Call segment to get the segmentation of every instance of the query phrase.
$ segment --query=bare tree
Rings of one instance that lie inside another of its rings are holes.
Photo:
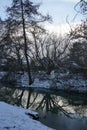
[[[35,5],[31,2],[28,0],[13,0],[12,5],[12,6],[7,8],[8,18],[9,24],[10,22],[10,27],[9,29],[11,37],[15,35],[15,34],[18,29],[19,34],[17,35],[21,35],[23,38],[22,37],[24,47],[23,50],[24,50],[24,54],[27,65],[27,69],[29,80],[29,84],[32,84],[31,71],[30,67],[29,58],[28,48],[30,43],[28,39],[27,41],[28,34],[27,36],[27,28],[29,28],[29,26],[33,26],[39,24],[41,22],[42,22],[46,21],[50,19],[49,15],[45,16],[43,16],[40,12],[39,14],[38,9],[40,5]],[[18,48],[16,47],[17,52],[19,50],[17,50]],[[21,29],[21,33],[20,31]]]
[[[46,70],[49,75],[50,73],[54,68],[55,70],[55,67],[58,67],[58,61],[59,61],[65,57],[67,49],[69,45],[69,40],[67,38],[63,38],[58,36],[55,34],[51,34],[45,33],[47,34],[42,33],[44,34],[37,33],[38,39],[37,41],[37,37],[33,37],[35,38],[35,43],[37,47],[36,46],[36,50],[37,50],[35,54],[37,53],[38,55],[35,56],[37,57],[36,60],[41,67],[45,70]]]

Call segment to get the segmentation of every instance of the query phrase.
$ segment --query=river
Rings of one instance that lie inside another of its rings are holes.
[[[0,101],[4,101],[11,104],[24,107],[25,108],[33,110],[38,112],[40,119],[39,117],[40,122],[41,122],[46,125],[57,130],[87,130],[87,96],[82,94],[68,93],[60,91],[59,92],[53,91],[40,90],[34,89],[36,90],[30,89],[31,90],[25,89],[17,89],[13,87],[15,86],[10,86],[13,88],[7,88],[1,84],[0,85],[1,89],[0,90]]]

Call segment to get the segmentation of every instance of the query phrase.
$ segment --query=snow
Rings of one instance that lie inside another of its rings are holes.
[[[29,85],[28,81],[29,83],[28,78],[27,72],[26,74],[25,72],[23,76],[22,74],[21,81],[21,85],[24,87],[34,87],[38,88],[36,87],[41,88],[50,88],[50,81],[48,80],[44,80],[42,81],[37,78],[35,78],[33,84],[29,86]]]
[[[63,72],[55,72],[54,70],[49,74],[51,75],[47,75],[46,72],[40,71],[35,74],[33,74],[33,76],[34,82],[30,85],[29,86],[28,76],[26,72],[20,74],[19,72],[16,76],[17,84],[18,82],[19,86],[25,87],[29,88],[28,87],[36,88],[45,89],[43,88],[48,89],[64,90],[71,91],[75,91],[81,93],[87,93],[87,79],[80,74],[70,74],[70,72],[69,71]],[[5,72],[0,72],[0,79],[7,73]]]
[[[76,76],[72,77],[66,80],[63,80],[61,77],[59,80],[56,84],[57,88],[59,89],[71,91],[81,92],[82,94],[82,92],[85,93],[87,92],[87,79],[86,79],[81,76]]]
[[[70,74],[69,72],[63,73],[59,73],[59,74],[54,72],[53,70],[51,73],[51,74],[45,77],[45,75],[41,77],[40,76],[40,75],[37,75],[34,80],[33,84],[31,85],[28,84],[28,77],[27,73],[24,73],[21,77],[21,84],[23,87],[27,87],[40,88],[51,89],[49,88],[54,89],[65,90],[72,91],[81,92],[85,92],[83,93],[87,92],[87,79],[83,78],[83,76],[79,75],[72,75],[70,78]]]
[[[29,86],[28,76],[27,73],[24,73],[21,77],[21,81],[20,81],[22,86],[26,86],[25,87]]]
[[[78,69],[82,67],[77,64],[78,63],[72,62],[72,65],[73,67]]]
[[[54,79],[55,78],[55,74],[54,71],[55,70],[51,71],[50,75],[50,79]]]
[[[48,126],[45,126],[39,122],[35,120],[34,120],[27,115],[28,114],[25,114],[30,112],[36,115],[37,114],[36,112],[32,112],[32,111],[21,108],[7,104],[3,102],[0,102],[0,130],[9,130],[7,129],[12,130],[51,130],[53,129],[46,127]]]
[[[46,88],[50,88],[50,82],[48,80],[44,81],[40,81],[39,79],[35,79],[33,84],[30,86],[33,87]]]

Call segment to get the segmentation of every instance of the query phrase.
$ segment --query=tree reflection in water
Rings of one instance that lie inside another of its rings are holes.
[[[2,87],[0,83],[0,101],[2,101],[12,104],[14,104],[15,100],[13,96],[14,92],[15,94],[15,89],[5,88],[7,87]]]
[[[87,96],[81,96],[77,95],[63,94],[62,96],[58,94],[54,94],[46,92],[45,93],[41,92],[35,92],[33,89],[29,90],[9,89],[11,88],[2,88],[0,91],[0,100],[3,101],[4,101],[8,103],[14,104],[18,106],[21,106],[28,109],[28,108],[33,110],[47,112],[57,113],[57,114],[61,112],[63,112],[66,116],[71,117],[70,112],[71,114],[73,110],[75,112],[72,114],[77,114],[82,117],[85,116],[87,116],[86,112],[87,110]],[[60,103],[61,102],[63,103]]]
[[[60,101],[59,98],[58,99],[56,95],[52,95],[49,93],[42,94],[40,93],[35,92],[31,89],[32,90],[27,91],[29,90],[25,91],[27,90],[22,90],[20,93],[20,90],[16,90],[15,93],[15,98],[17,102],[15,103],[19,106],[21,106],[28,109],[28,108],[33,109],[38,111],[39,110],[46,111],[44,112],[49,112],[49,111],[53,113],[57,113],[57,115],[60,111],[63,112],[66,116],[70,117],[68,113],[68,112],[63,109],[63,104],[62,106],[57,103]]]

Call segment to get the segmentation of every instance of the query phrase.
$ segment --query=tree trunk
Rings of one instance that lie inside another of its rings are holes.
[[[30,86],[33,82],[31,76],[31,71],[29,62],[27,52],[28,47],[27,44],[26,37],[25,26],[25,22],[23,8],[23,4],[22,0],[21,1],[21,6],[22,16],[22,20],[23,30],[24,44],[24,49],[25,57],[27,65],[28,76],[29,80],[29,84]]]

